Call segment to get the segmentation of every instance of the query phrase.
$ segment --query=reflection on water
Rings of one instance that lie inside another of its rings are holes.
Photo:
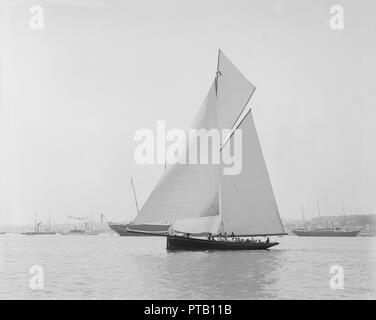
[[[235,298],[244,299],[253,299],[258,298],[258,294],[263,291],[263,287],[268,285],[267,275],[271,273],[277,268],[278,258],[282,252],[273,250],[274,251],[256,251],[248,252],[244,251],[222,252],[217,251],[207,252],[181,252],[169,253],[165,266],[164,274],[161,278],[169,275],[174,277],[173,281],[182,289],[179,298],[191,298],[193,290],[195,297],[204,299],[209,297],[213,299]]]
[[[166,252],[165,247],[165,239],[160,237],[121,237],[105,235],[97,236],[49,236],[31,237],[16,235],[0,236],[0,269],[1,273],[0,298],[52,299],[56,298],[91,299],[232,299],[320,298],[329,299],[352,298],[376,298],[375,257],[375,239],[365,238],[307,238],[289,237],[279,238],[280,245],[268,251],[256,251]],[[329,285],[330,277],[329,270],[332,265],[340,265],[345,269],[345,290],[332,290]],[[29,286],[30,277],[29,270],[32,265],[42,265],[44,272],[44,290],[32,291]]]

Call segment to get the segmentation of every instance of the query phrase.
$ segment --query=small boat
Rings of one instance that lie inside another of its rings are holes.
[[[318,215],[320,222],[321,227],[312,228],[308,229],[304,227],[303,228],[295,229],[290,232],[298,236],[309,237],[356,237],[360,233],[361,229],[353,230],[346,227],[346,217],[344,205],[343,208],[344,225],[342,228],[336,227],[323,227],[320,211],[319,201],[317,201],[317,205]],[[305,224],[304,215],[303,213],[303,224]]]
[[[74,229],[72,230],[71,230],[67,232],[61,232],[62,235],[85,235],[90,233],[84,230],[78,229]]]
[[[62,235],[97,235],[100,233],[91,229],[93,224],[91,220],[89,224],[89,219],[88,217],[84,217],[68,216],[68,220],[71,220],[78,221],[82,223],[82,227],[77,229],[77,225],[74,225],[74,229],[72,229],[67,232],[61,232]]]
[[[298,236],[313,237],[355,237],[359,234],[360,230],[347,230],[340,228],[328,229],[330,228],[324,228],[322,229],[298,229],[292,230],[293,233]]]
[[[77,230],[71,230],[67,232],[61,232],[62,235],[98,235],[98,232],[91,231]]]
[[[91,231],[79,229],[73,229],[67,232],[61,232],[62,235],[98,235],[99,233],[95,231]]]
[[[186,157],[167,167],[133,222],[138,226],[138,231],[146,231],[145,226],[165,224],[170,226],[166,240],[166,250],[262,250],[270,248],[278,244],[277,242],[261,241],[244,240],[245,237],[266,237],[286,234],[282,224],[251,111],[247,105],[254,92],[255,88],[219,49],[216,74],[209,91],[204,101],[187,133],[188,138],[191,132],[208,131],[213,129],[220,134],[218,143],[212,142],[215,148],[209,151],[201,148],[209,148],[208,143],[201,145],[200,139],[195,140],[195,144],[191,145],[189,141],[181,146],[186,151],[178,156]],[[235,173],[229,173],[228,166],[223,159],[230,154],[237,144],[241,151],[236,154],[233,150],[235,161],[241,161],[241,169]],[[217,162],[191,163],[187,162],[187,155],[191,156],[190,146],[197,159],[209,154],[223,160]],[[231,233],[231,240],[226,236]]]
[[[32,231],[30,232],[22,232],[19,234],[26,235],[53,235],[57,233],[55,232],[50,232],[46,231],[45,233],[45,231],[37,232]]]
[[[49,218],[48,226],[49,227],[44,230],[42,228],[42,223],[40,220],[38,223],[37,219],[37,215],[35,213],[34,231],[22,232],[19,234],[26,235],[54,235],[57,233],[53,231],[51,231],[51,219]]]

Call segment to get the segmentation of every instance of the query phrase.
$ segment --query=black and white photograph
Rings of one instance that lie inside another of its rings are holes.
[[[0,0],[0,300],[143,300],[146,305],[139,310],[139,316],[165,316],[169,318],[228,316],[235,310],[231,300],[376,300],[376,2],[371,0],[200,0]],[[201,301],[213,303],[172,306],[169,301]]]

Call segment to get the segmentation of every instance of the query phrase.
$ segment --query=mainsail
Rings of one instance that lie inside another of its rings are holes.
[[[218,214],[218,207],[215,206],[215,198],[218,202],[217,192],[219,180],[219,165],[211,164],[188,164],[177,163],[168,167],[134,220],[134,224],[172,223],[178,219],[182,219],[214,215]],[[216,102],[215,83],[213,82],[212,86],[191,127],[193,129],[208,129],[217,128],[217,115]],[[200,160],[200,148],[198,148],[197,156]],[[187,150],[193,146],[187,144]]]

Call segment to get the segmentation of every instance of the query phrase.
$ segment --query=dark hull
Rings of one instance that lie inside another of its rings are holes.
[[[359,234],[360,230],[349,231],[339,230],[293,230],[292,232],[298,236],[315,237],[355,237]]]
[[[262,242],[242,242],[222,241],[210,240],[194,238],[189,238],[177,236],[168,236],[166,249],[169,250],[264,250],[269,248],[278,244],[277,242],[268,242],[270,243]]]

